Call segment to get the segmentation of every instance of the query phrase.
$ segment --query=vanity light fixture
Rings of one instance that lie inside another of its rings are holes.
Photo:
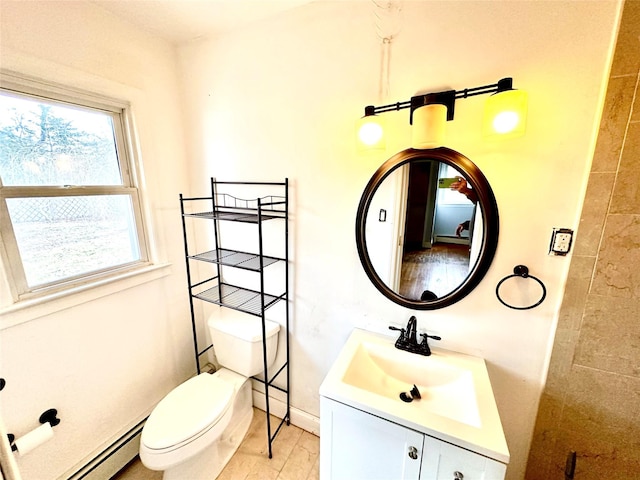
[[[512,78],[506,78],[499,81],[497,85],[497,92],[490,96],[485,104],[484,118],[483,123],[483,134],[487,137],[499,136],[506,137],[515,137],[524,135],[526,122],[527,108],[527,93],[521,90],[512,89]]]
[[[514,137],[524,134],[527,109],[527,92],[513,89],[513,80],[508,76],[493,84],[459,90],[451,90],[417,95],[406,101],[376,107],[372,105],[365,107],[365,113],[359,123],[358,137],[366,147],[379,148],[384,138],[384,130],[378,114],[410,108],[409,124],[413,125],[412,140],[412,148],[433,148],[442,146],[444,138],[444,122],[454,120],[455,100],[485,94],[491,94],[485,106],[483,125],[483,134],[488,137],[498,136],[505,137]]]
[[[371,106],[365,107],[365,114],[358,122],[357,127],[358,145],[363,148],[368,150],[375,149],[383,149],[386,147],[385,130],[385,120],[374,112],[375,107]]]

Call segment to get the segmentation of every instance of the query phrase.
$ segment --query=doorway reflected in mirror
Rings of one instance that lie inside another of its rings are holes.
[[[477,198],[460,171],[448,164],[430,160],[418,160],[410,163],[400,170],[408,173],[404,228],[397,233],[402,240],[402,261],[399,281],[391,280],[391,285],[397,285],[397,291],[403,297],[418,300],[432,300],[450,293],[463,283],[468,275],[471,264],[470,249],[475,218],[475,205]]]
[[[360,259],[367,275],[378,290],[391,300],[401,305],[417,309],[436,309],[452,304],[467,295],[484,276],[495,254],[499,226],[497,205],[491,188],[483,174],[467,157],[450,149],[442,147],[428,150],[407,149],[393,156],[376,171],[362,195],[356,219],[356,243]]]

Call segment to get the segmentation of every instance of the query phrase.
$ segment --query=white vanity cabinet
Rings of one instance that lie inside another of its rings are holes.
[[[433,347],[431,356],[423,356],[397,349],[394,338],[354,328],[320,387],[320,478],[326,480],[503,480],[510,457],[484,359]],[[407,403],[407,392],[411,393],[411,400]]]
[[[388,421],[326,398],[321,396],[320,405],[321,430],[320,435],[320,480],[414,480],[419,478],[420,470],[420,461],[424,435]],[[407,452],[415,450],[415,458],[411,458]]]
[[[422,455],[420,480],[503,480],[506,473],[506,465],[500,462],[439,440],[429,436],[425,435]]]
[[[320,471],[320,480],[503,480],[507,468],[504,464],[437,439],[325,397],[321,397],[321,425],[320,440],[321,444]]]

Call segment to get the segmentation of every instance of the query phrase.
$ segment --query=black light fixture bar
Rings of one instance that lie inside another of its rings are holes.
[[[412,123],[413,111],[422,106],[433,104],[444,104],[447,108],[447,120],[453,120],[455,100],[480,95],[496,93],[512,89],[513,82],[511,77],[506,77],[493,84],[459,90],[452,90],[423,94],[412,97],[410,100],[376,107],[372,105],[365,107],[365,116],[410,108],[410,123]]]
[[[376,107],[372,105],[365,107],[365,116],[368,116],[391,111],[398,111],[407,108],[411,106],[411,100],[405,101],[387,105]]]
[[[512,87],[513,82],[511,77],[500,79],[497,83],[468,89],[464,89],[456,92],[456,98],[466,98],[471,96],[475,96],[485,94],[490,94],[510,90],[514,87]]]

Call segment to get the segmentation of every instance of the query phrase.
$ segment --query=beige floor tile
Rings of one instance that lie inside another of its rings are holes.
[[[283,425],[272,445],[273,458],[268,459],[268,449],[266,419],[266,413],[254,408],[254,417],[248,432],[238,450],[223,469],[217,480],[319,480],[319,438],[293,425]],[[112,480],[161,480],[163,472],[157,472],[146,469],[138,458]],[[272,416],[272,435],[281,420]]]
[[[147,469],[140,461],[138,457],[111,479],[113,480],[162,480],[162,471],[155,471]]]
[[[298,442],[298,444],[307,450],[311,453],[318,455],[320,450],[319,437],[306,431],[303,431],[301,436]]]
[[[279,471],[265,465],[255,465],[253,470],[245,480],[277,480],[280,473]]]
[[[319,454],[310,452],[300,444],[296,444],[283,467],[277,480],[297,480],[306,479],[315,463]]]
[[[247,454],[243,452],[237,451],[227,464],[218,477],[218,480],[243,480],[248,477],[257,461],[257,456],[253,454]]]
[[[259,439],[252,439],[252,446],[258,441],[260,457],[257,462],[258,464],[267,465],[276,470],[281,471],[288,458],[302,434],[304,430],[292,425],[283,425],[283,426],[273,442],[272,447],[272,458],[268,459],[268,447],[266,429],[266,422],[263,422],[264,425],[260,428],[260,435]],[[280,420],[272,416],[272,426],[277,425]],[[275,429],[273,427],[272,434]]]
[[[307,478],[307,480],[319,480],[319,471],[320,457],[319,454]]]

